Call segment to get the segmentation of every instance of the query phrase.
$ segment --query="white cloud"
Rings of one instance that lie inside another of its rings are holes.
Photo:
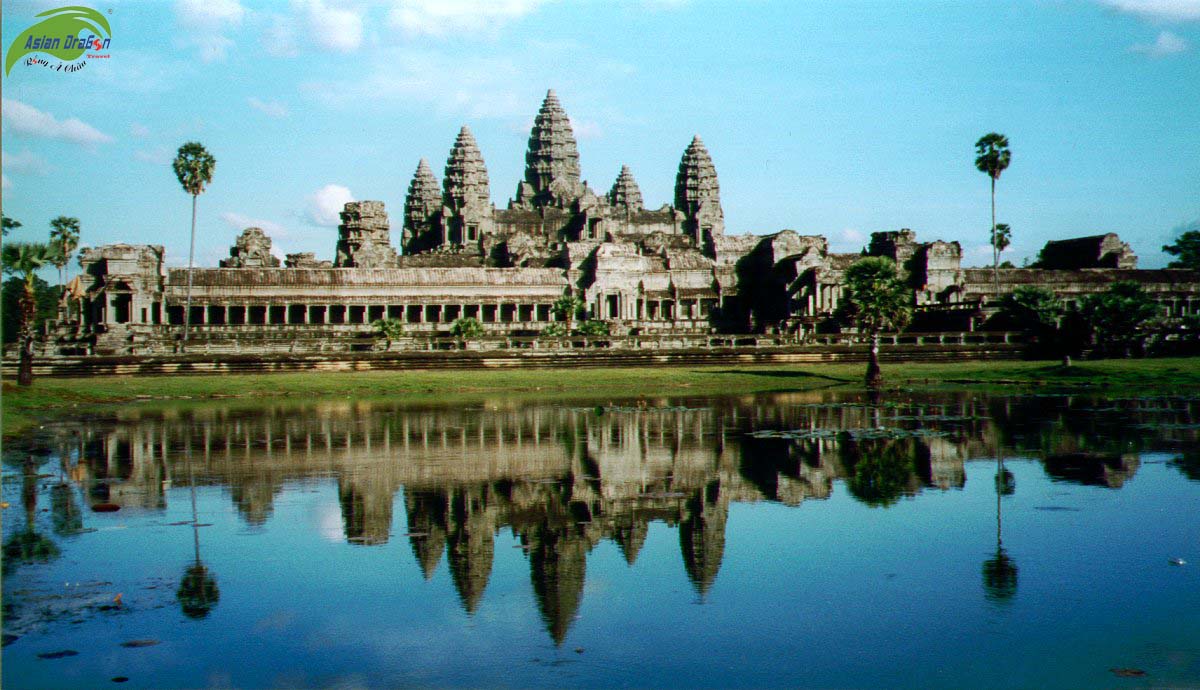
[[[307,51],[319,49],[345,53],[354,52],[360,48],[364,39],[364,19],[367,9],[330,4],[323,0],[292,0],[291,13],[286,15],[269,13],[264,15],[267,26],[262,35],[263,48],[270,55],[277,57],[294,57],[300,54],[301,45]]]
[[[47,175],[52,168],[47,161],[39,156],[29,151],[25,151],[17,153],[10,153],[6,151],[2,153],[2,166],[5,170],[38,175]]]
[[[20,101],[8,99],[3,99],[1,103],[3,112],[3,119],[11,132],[22,135],[64,140],[74,143],[89,146],[113,141],[112,137],[75,118],[71,118],[60,121],[52,115],[41,111]]]
[[[962,262],[964,267],[991,267],[993,258],[993,247],[989,244],[969,245],[963,249]]]
[[[261,229],[273,239],[288,236],[287,230],[281,225],[272,221],[252,218],[241,214],[231,212],[221,213],[221,219],[227,224],[234,229],[240,231],[250,227],[257,227]]]
[[[172,151],[168,148],[164,146],[160,146],[147,149],[140,149],[134,152],[133,157],[137,160],[155,165],[165,166],[170,165],[173,161]]]
[[[362,80],[355,82],[340,81],[304,84],[302,88],[327,105],[340,107],[366,100],[392,99],[426,104],[447,113],[466,116],[470,119],[527,117],[531,101],[541,102],[527,86],[530,71],[510,58],[474,57],[463,55],[400,53],[374,63],[371,70]]]
[[[355,200],[349,188],[334,184],[328,184],[313,193],[308,200],[308,219],[316,225],[329,227],[336,226],[340,223],[340,213],[346,203]]]
[[[592,120],[581,120],[577,121],[573,119],[571,121],[573,132],[579,140],[588,140],[601,138],[603,135],[603,129],[598,123]]]
[[[281,15],[270,15],[269,20],[270,24],[263,34],[263,47],[268,54],[277,57],[294,57],[299,54],[298,43],[299,45],[297,23],[293,18]]]
[[[131,124],[130,129],[131,135],[137,138],[145,138],[150,135],[150,131],[148,127],[136,122]]]
[[[319,47],[340,52],[353,52],[361,46],[363,38],[363,15],[353,9],[329,7],[323,0],[301,0],[297,4],[311,29],[310,37]]]
[[[473,33],[493,33],[504,24],[536,11],[547,0],[398,0],[389,14],[389,23],[411,34],[441,37],[452,34]]]
[[[863,243],[866,239],[866,238],[863,232],[854,228],[845,228],[838,233],[838,238],[841,243],[854,245]]]
[[[839,231],[831,237],[830,246],[831,251],[847,253],[859,251],[866,243],[866,234],[855,228],[848,227]]]
[[[1173,33],[1165,30],[1159,33],[1155,42],[1151,44],[1136,44],[1130,47],[1131,51],[1144,54],[1151,57],[1164,57],[1184,52],[1188,49],[1188,44],[1184,39]]]
[[[175,9],[178,21],[186,29],[219,31],[228,27],[239,25],[245,16],[246,11],[237,0],[178,0]]]
[[[6,174],[0,173],[0,188],[5,189],[9,189],[13,186]]]
[[[250,107],[272,118],[285,118],[289,113],[287,107],[282,103],[275,101],[263,101],[254,97],[248,97],[248,103]]]
[[[175,8],[178,25],[184,30],[179,42],[196,48],[204,62],[213,62],[224,58],[233,41],[224,35],[225,31],[239,26],[247,12],[237,0],[177,0]]]
[[[1100,0],[1101,3],[1122,12],[1134,14],[1146,19],[1157,21],[1193,21],[1200,20],[1200,0]]]

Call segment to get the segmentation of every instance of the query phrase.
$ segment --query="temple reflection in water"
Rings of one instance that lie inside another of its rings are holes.
[[[589,551],[604,540],[613,540],[628,564],[634,565],[654,520],[676,528],[683,567],[698,596],[704,597],[718,578],[726,545],[726,524],[732,502],[776,501],[791,506],[831,496],[840,482],[855,500],[882,507],[924,490],[954,490],[965,486],[965,461],[1009,456],[1038,458],[1051,479],[1118,488],[1138,470],[1138,450],[1196,446],[1198,401],[1128,400],[1097,407],[1086,398],[942,396],[931,402],[909,397],[877,403],[833,393],[798,393],[707,400],[693,408],[646,399],[627,406],[569,407],[490,401],[467,408],[414,409],[352,401],[247,409],[221,407],[129,416],[111,423],[53,430],[60,454],[87,501],[146,511],[165,511],[168,488],[188,482],[187,462],[199,486],[223,486],[247,527],[262,527],[272,519],[274,500],[287,485],[336,481],[345,540],[366,548],[404,535],[426,580],[434,577],[443,556],[464,610],[477,611],[492,573],[496,535],[508,528],[528,558],[531,584],[544,624],[557,644],[564,639],[582,603]],[[397,526],[397,493],[402,493],[404,524]]]

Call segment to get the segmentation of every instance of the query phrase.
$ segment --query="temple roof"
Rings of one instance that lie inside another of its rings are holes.
[[[301,269],[297,268],[255,269],[251,268],[231,269],[197,268],[193,274],[193,286],[198,287],[266,287],[271,286],[310,287],[403,286],[464,286],[487,285],[532,286],[565,286],[566,280],[562,269],[528,268],[517,270],[498,268],[464,268],[373,268]],[[187,269],[171,268],[168,277],[169,289],[182,291],[187,282]]]

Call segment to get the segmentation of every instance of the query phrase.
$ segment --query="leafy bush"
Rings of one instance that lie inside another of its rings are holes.
[[[1082,302],[1080,310],[1100,350],[1128,357],[1134,349],[1143,346],[1146,335],[1145,330],[1161,314],[1158,305],[1142,288],[1138,283],[1131,281],[1120,281],[1112,284],[1106,292],[1087,296]]]
[[[485,331],[483,324],[477,319],[473,317],[462,317],[453,322],[450,331],[451,335],[466,340],[478,339],[484,335]]]
[[[377,336],[386,339],[389,343],[394,340],[398,339],[403,336],[404,325],[401,320],[394,318],[384,318],[373,321],[371,325],[374,329]]]
[[[552,323],[542,330],[542,335],[548,337],[565,337],[569,335],[568,328],[562,323]]]
[[[599,320],[589,320],[580,324],[577,330],[581,335],[590,337],[607,336],[610,334],[610,325],[608,322]]]

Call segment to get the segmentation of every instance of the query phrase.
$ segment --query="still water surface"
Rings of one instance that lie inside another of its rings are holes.
[[[729,397],[550,403],[497,399],[450,407],[417,407],[350,401],[133,411],[42,428],[4,448],[4,688],[128,687],[675,686],[700,687],[1200,687],[1200,399],[902,394],[874,401],[850,393],[816,392]]]

